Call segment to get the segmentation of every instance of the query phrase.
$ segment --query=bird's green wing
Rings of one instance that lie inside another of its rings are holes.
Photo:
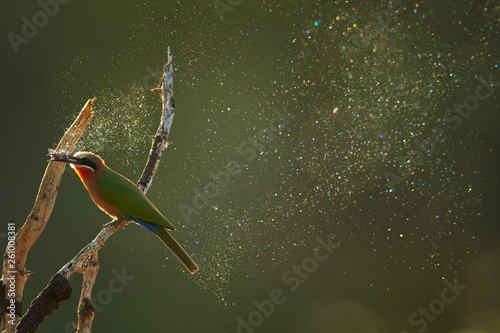
[[[135,219],[155,224],[171,230],[175,229],[173,225],[165,218],[145,195],[138,189],[136,185],[126,178],[111,170],[105,174],[101,174],[98,180],[99,184],[99,192],[103,200],[122,211],[127,215]]]

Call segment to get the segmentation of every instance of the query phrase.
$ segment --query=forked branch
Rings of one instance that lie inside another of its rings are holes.
[[[61,299],[53,304],[47,304],[41,299],[46,292],[54,288],[54,284],[60,279],[68,281],[74,273],[83,271],[84,278],[78,311],[78,332],[90,332],[91,326],[94,316],[94,312],[91,302],[91,293],[98,271],[97,251],[103,247],[108,238],[112,235],[122,226],[126,225],[126,221],[120,221],[112,224],[106,224],[94,239],[88,244],[70,261],[57,272],[47,286],[31,304],[27,312],[22,318],[17,328],[17,332],[35,332],[41,322],[52,310],[57,308]],[[151,91],[161,94],[162,102],[162,117],[144,170],[137,185],[142,192],[146,193],[151,184],[165,147],[172,123],[174,114],[173,91],[173,76],[172,57],[168,49],[168,61],[164,68],[161,87]]]
[[[6,332],[13,332],[17,324],[22,313],[22,298],[25,284],[29,277],[29,272],[26,268],[26,262],[29,251],[40,235],[48,222],[54,206],[58,189],[64,169],[64,165],[53,163],[49,163],[46,168],[44,175],[41,182],[35,203],[23,226],[17,232],[14,240],[9,241],[3,261],[2,276],[2,284],[1,288],[4,289],[3,297],[0,302],[3,305],[1,311],[2,318],[0,328]],[[92,106],[96,100],[95,98],[87,101],[77,118],[63,136],[57,147],[57,151],[72,151],[93,116]],[[15,286],[15,294],[13,299],[8,295],[7,290],[11,285]],[[15,248],[14,255],[14,259],[7,255],[9,245]],[[11,304],[11,300],[14,300],[14,306],[15,310],[7,309],[7,305]]]

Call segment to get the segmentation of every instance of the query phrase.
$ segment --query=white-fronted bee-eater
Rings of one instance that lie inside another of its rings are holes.
[[[172,252],[186,268],[193,275],[199,268],[193,260],[177,241],[173,238],[167,230],[172,231],[176,228],[163,216],[153,204],[138,188],[133,182],[106,166],[104,160],[97,155],[87,152],[78,152],[72,156],[65,153],[57,153],[54,151],[48,151],[52,157],[51,161],[57,161],[69,163],[76,172],[89,193],[91,198],[97,206],[115,220],[133,221],[141,225],[155,234]]]

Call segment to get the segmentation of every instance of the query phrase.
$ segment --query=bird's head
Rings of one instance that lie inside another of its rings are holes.
[[[106,166],[103,160],[98,155],[88,152],[77,152],[77,154],[71,155],[64,153],[51,153],[52,161],[65,162],[70,164],[70,165],[77,173],[83,181],[87,178],[104,169]]]

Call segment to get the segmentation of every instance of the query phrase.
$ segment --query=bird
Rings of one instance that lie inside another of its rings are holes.
[[[66,162],[72,167],[79,177],[96,205],[108,215],[114,219],[111,223],[121,220],[134,222],[144,227],[155,234],[164,244],[179,260],[192,275],[200,269],[191,257],[169,232],[175,230],[174,226],[164,217],[154,205],[134,183],[122,175],[109,168],[101,157],[91,152],[80,151],[72,155],[65,153],[57,153],[50,149],[48,154],[52,157],[51,161]]]

